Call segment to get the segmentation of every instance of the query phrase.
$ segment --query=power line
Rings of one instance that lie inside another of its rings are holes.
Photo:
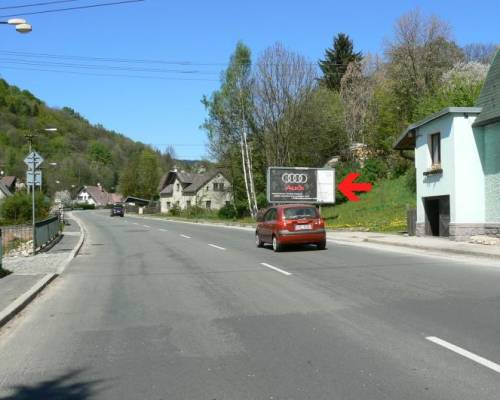
[[[23,5],[9,6],[0,7],[0,10],[15,9],[26,8],[42,6],[56,4],[73,2],[78,1],[83,1],[81,0],[56,0],[52,1],[42,2]]]
[[[111,58],[107,57],[82,56],[45,53],[39,53],[25,52],[6,50],[0,50],[0,53],[15,56],[22,56],[40,58],[71,59],[85,61],[83,60],[91,61],[106,62],[127,63],[150,64],[160,64],[186,66],[228,66],[230,62],[202,62],[186,61],[172,60],[150,59]],[[331,65],[348,67],[346,64],[338,63],[330,64]],[[267,63],[267,65],[287,65],[284,63]],[[317,65],[317,63],[306,63],[309,65]],[[253,66],[257,66],[254,63]]]
[[[11,67],[2,65],[2,60],[0,60],[0,64],[1,68],[14,70],[35,71],[39,72],[62,73],[86,76],[111,77],[126,78],[133,78],[151,80],[181,81],[195,81],[216,82],[220,81],[215,79],[193,78],[169,77],[156,76],[140,75],[118,74],[92,73],[88,73],[79,71],[58,70],[35,68]]]
[[[113,2],[96,4],[83,6],[54,9],[30,12],[21,14],[1,15],[0,18],[5,18],[21,16],[34,15],[62,12],[77,10],[94,8],[108,6],[121,5],[125,4],[132,3],[144,2],[146,0],[123,0],[121,1],[117,1]]]
[[[202,75],[212,75],[219,74],[215,72],[194,70],[170,69],[148,68],[129,67],[106,65],[84,64],[64,63],[44,61],[35,61],[19,59],[12,59],[6,58],[1,60],[2,63],[38,66],[58,67],[80,69],[92,69],[103,70],[124,71],[141,72],[160,73],[169,73],[188,74],[193,75],[197,74]]]

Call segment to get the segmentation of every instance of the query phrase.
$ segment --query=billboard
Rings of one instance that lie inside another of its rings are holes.
[[[335,203],[335,170],[328,168],[277,167],[269,167],[267,173],[267,199],[269,203],[303,203],[326,204],[331,204]]]

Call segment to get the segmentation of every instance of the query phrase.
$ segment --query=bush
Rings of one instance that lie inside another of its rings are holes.
[[[81,203],[77,203],[75,206],[76,209],[89,210],[94,210],[95,208],[95,204]]]
[[[218,217],[224,219],[236,219],[238,215],[237,211],[234,205],[231,204],[227,205],[218,210]]]
[[[30,222],[32,219],[32,195],[25,192],[17,192],[12,196],[5,198],[0,205],[0,213],[5,223],[14,224],[20,224]],[[35,211],[37,220],[43,219],[48,216],[50,208],[50,203],[46,197],[38,191],[35,195]]]
[[[170,215],[173,216],[180,216],[181,212],[180,206],[175,204],[175,205],[172,206],[169,212]]]
[[[361,181],[373,183],[379,180],[387,177],[388,173],[388,167],[386,163],[380,159],[375,158],[366,160],[361,172],[363,180]]]
[[[407,187],[412,193],[416,193],[416,171],[414,167],[412,167],[408,169],[408,170],[405,177],[405,183]]]
[[[208,210],[201,207],[197,205],[193,206],[191,206],[181,213],[188,218],[198,217],[202,216],[206,214]],[[181,214],[180,210],[179,209],[179,214]]]

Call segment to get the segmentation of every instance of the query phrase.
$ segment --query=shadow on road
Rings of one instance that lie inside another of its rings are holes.
[[[303,252],[314,251],[318,251],[317,246],[315,245],[285,245],[281,250],[281,252]],[[274,251],[271,245],[264,245],[263,248],[270,251]]]
[[[82,374],[83,370],[75,370],[56,378],[31,385],[18,385],[12,387],[13,393],[6,397],[2,397],[0,400],[26,400],[30,399],[71,400],[84,400],[89,399],[96,394],[98,390],[97,386],[102,383],[102,380],[81,381],[77,378]]]

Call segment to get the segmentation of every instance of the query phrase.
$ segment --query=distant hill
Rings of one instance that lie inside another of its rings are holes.
[[[49,194],[59,189],[68,189],[86,184],[94,185],[100,183],[109,190],[117,190],[121,172],[129,160],[146,149],[153,150],[159,159],[159,165],[163,172],[171,168],[174,161],[167,155],[163,155],[149,146],[132,140],[121,134],[106,129],[99,124],[94,125],[70,108],[55,109],[48,106],[28,91],[8,84],[5,80],[0,79],[0,169],[7,175],[14,175],[24,179],[26,168],[23,161],[28,152],[28,144],[24,134],[31,132],[39,133],[48,127],[58,127],[58,132],[43,133],[34,139],[34,148],[45,158],[44,169],[44,188]],[[57,167],[48,166],[50,162],[58,162]]]

